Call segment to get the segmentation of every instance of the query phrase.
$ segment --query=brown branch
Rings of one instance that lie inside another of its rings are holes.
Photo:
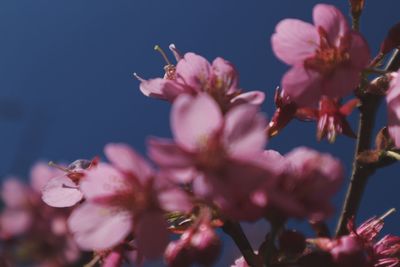
[[[340,236],[346,234],[347,232],[346,226],[349,219],[357,214],[357,213],[368,178],[375,170],[376,166],[366,164],[362,164],[357,161],[357,156],[362,152],[370,149],[370,147],[376,112],[382,97],[377,95],[361,92],[359,96],[361,101],[360,112],[359,127],[357,139],[356,149],[353,162],[353,169],[348,189],[336,231],[336,236]],[[398,69],[400,65],[400,52],[396,50],[389,61],[386,68],[387,71],[394,71]]]
[[[239,249],[248,265],[252,267],[261,267],[260,263],[257,259],[257,255],[254,252],[244,232],[239,223],[231,221],[225,221],[223,228],[222,226],[223,231],[231,237]]]

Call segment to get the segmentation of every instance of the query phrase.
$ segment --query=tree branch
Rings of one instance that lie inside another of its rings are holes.
[[[359,128],[357,136],[357,140],[356,149],[353,162],[353,169],[348,189],[336,231],[336,236],[340,236],[346,234],[347,232],[346,226],[349,219],[357,214],[357,213],[368,178],[375,171],[376,166],[366,164],[362,164],[357,161],[357,156],[362,152],[370,149],[370,147],[376,112],[379,106],[382,96],[374,95],[362,92],[359,97],[361,101],[360,111]],[[385,69],[387,71],[394,71],[398,69],[400,65],[400,52],[396,50],[389,61]]]

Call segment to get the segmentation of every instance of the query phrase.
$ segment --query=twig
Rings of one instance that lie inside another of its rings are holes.
[[[244,232],[239,223],[231,221],[225,221],[223,228],[222,226],[223,231],[231,237],[239,249],[248,265],[252,267],[262,267],[255,257],[257,257],[252,248]]]
[[[372,136],[372,132],[375,120],[375,116],[382,96],[373,95],[366,93],[361,93],[360,98],[361,102],[360,111],[359,128],[355,154],[353,162],[353,169],[347,193],[345,199],[340,218],[339,219],[336,231],[336,236],[340,236],[347,233],[346,225],[350,217],[355,216],[357,213],[368,178],[375,170],[375,166],[362,164],[357,161],[357,156],[362,152],[370,149],[370,145]],[[400,52],[396,50],[389,61],[385,69],[387,71],[394,71],[398,69],[400,65]]]

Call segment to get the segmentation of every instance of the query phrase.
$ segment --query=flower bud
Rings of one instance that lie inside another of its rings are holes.
[[[360,16],[365,4],[365,1],[363,0],[349,0],[351,9],[351,13],[353,17],[358,17]]]

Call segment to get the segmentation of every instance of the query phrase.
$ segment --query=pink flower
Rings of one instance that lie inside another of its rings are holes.
[[[318,248],[330,253],[336,265],[334,266],[345,267],[358,266],[373,267],[400,267],[400,260],[398,256],[400,252],[400,237],[391,235],[387,235],[377,242],[376,239],[383,227],[384,223],[383,219],[395,210],[391,210],[379,218],[375,217],[369,219],[356,229],[354,227],[354,220],[350,220],[348,226],[350,234],[331,240],[327,238],[316,238],[315,243]]]
[[[343,134],[353,138],[357,138],[347,121],[346,117],[350,115],[353,110],[360,102],[358,99],[352,99],[342,105],[340,99],[333,99],[323,95],[320,99],[319,104],[317,109],[308,107],[299,108],[296,113],[296,117],[302,120],[313,120],[317,121],[317,138],[319,141],[325,138],[331,143],[335,141],[338,134]]]
[[[314,25],[295,19],[284,19],[276,26],[275,33],[271,38],[273,51],[278,58],[292,67],[284,76],[281,85],[294,102],[301,106],[311,106],[316,105],[322,95],[337,98],[349,95],[357,86],[360,80],[360,72],[367,66],[370,57],[369,50],[366,42],[358,33],[351,30],[343,14],[334,6],[319,4],[314,7],[313,14]]]
[[[266,208],[269,214],[271,212],[274,216],[278,215],[284,218],[290,217],[305,218],[316,221],[323,220],[333,213],[333,208],[330,202],[332,197],[339,189],[343,179],[343,168],[340,161],[327,154],[322,154],[316,151],[304,147],[300,147],[287,154],[283,160],[286,160],[286,170],[278,179],[277,184],[273,186],[267,186],[260,189],[258,198],[261,199],[264,194]]]
[[[162,78],[158,78],[145,80],[136,75],[141,82],[140,87],[142,93],[148,96],[166,100],[172,102],[181,94],[188,94],[195,95],[202,92],[205,92],[212,96],[224,112],[236,104],[249,103],[259,105],[264,101],[264,93],[259,91],[255,91],[244,93],[238,86],[238,74],[235,68],[230,62],[218,57],[210,64],[205,58],[193,53],[186,53],[182,59],[174,46],[169,47],[174,53],[178,62],[175,68],[168,60],[162,50],[158,48],[166,59],[167,63],[165,69],[167,74]]]
[[[390,87],[387,93],[386,100],[388,108],[388,130],[391,137],[394,141],[395,146],[400,149],[400,77],[400,71],[392,75],[393,78],[390,84]]]
[[[374,250],[374,267],[400,267],[400,237],[391,235],[387,235],[376,243],[373,248]]]
[[[42,163],[38,163],[32,168],[30,177],[31,185],[26,185],[13,178],[7,179],[4,183],[1,192],[1,196],[5,204],[4,208],[0,214],[0,241],[7,240],[10,242],[2,242],[2,251],[9,256],[24,250],[24,260],[39,264],[36,266],[62,266],[71,264],[79,259],[80,252],[68,231],[66,225],[67,210],[56,210],[51,208],[41,201],[40,196],[40,189],[46,181],[55,173],[58,175],[56,170],[50,168]],[[14,259],[12,266],[18,266],[23,265],[18,259]]]
[[[21,182],[15,178],[7,178],[3,184],[1,191],[1,197],[5,205],[5,209],[3,211],[0,215],[0,235],[4,238],[9,238],[20,235],[26,232],[31,227],[33,220],[32,215],[29,210],[31,203],[32,191],[30,191],[29,187],[25,185]]]
[[[327,238],[318,238],[316,242],[317,246],[321,249],[330,253],[335,264],[335,266],[342,267],[355,267],[353,266],[362,267],[369,267],[370,263],[369,258],[366,252],[362,242],[356,237],[352,236],[344,236],[334,240],[330,240]]]
[[[86,200],[83,204],[73,211],[69,219],[69,226],[79,246],[87,250],[102,250],[111,248],[119,244],[132,233],[137,241],[138,251],[148,258],[154,258],[160,255],[168,242],[167,229],[163,210],[180,210],[188,211],[191,207],[182,191],[170,185],[156,175],[147,162],[127,145],[119,144],[108,144],[105,148],[105,154],[112,164],[101,163],[85,172],[85,177],[82,181],[80,187]]]
[[[66,168],[58,166],[55,167],[62,169],[65,173],[61,175],[62,174],[55,175],[49,179],[45,185],[42,189],[42,200],[50,206],[55,207],[69,207],[73,206],[82,200],[83,195],[79,188],[79,185],[83,176],[83,171],[96,165],[97,163],[97,158],[91,161],[87,160],[77,160],[72,163]]]
[[[152,159],[164,170],[171,173],[176,182],[187,183],[193,183],[193,190],[197,195],[217,202],[222,210],[232,216],[247,216],[246,211],[242,205],[246,206],[250,194],[262,182],[266,180],[273,182],[273,178],[276,172],[280,171],[279,164],[273,161],[268,162],[263,154],[266,138],[265,130],[266,122],[264,116],[258,113],[257,107],[250,105],[240,105],[230,110],[224,118],[216,102],[208,94],[200,94],[196,97],[186,95],[180,96],[174,103],[171,115],[172,130],[175,140],[174,142],[162,139],[151,139],[149,143],[149,152]]]
[[[170,242],[164,254],[168,266],[191,266],[195,263],[198,263],[203,266],[211,266],[212,264],[218,257],[221,249],[221,244],[219,239],[211,225],[211,211],[206,209],[202,209],[199,215],[193,223],[191,227],[182,234],[179,240]]]

